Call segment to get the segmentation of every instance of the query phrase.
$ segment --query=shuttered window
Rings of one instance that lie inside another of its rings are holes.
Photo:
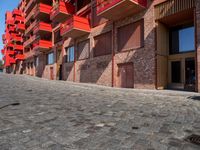
[[[65,62],[74,62],[74,46],[69,47],[65,48],[66,51]]]
[[[112,35],[111,31],[106,33],[105,33],[98,36],[94,37],[95,44],[94,51],[94,57],[99,56],[110,54],[112,53]]]
[[[118,40],[118,51],[123,51],[131,49],[139,48],[143,46],[144,42],[144,21],[142,20],[137,22],[129,24],[125,26],[118,28],[118,32],[117,36]]]
[[[79,42],[77,48],[77,58],[78,60],[85,59],[89,58],[89,48],[90,48],[89,44],[89,40],[84,40],[86,41]]]

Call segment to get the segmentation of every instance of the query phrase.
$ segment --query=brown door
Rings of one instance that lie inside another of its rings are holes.
[[[119,73],[118,71],[119,86],[123,88],[133,88],[134,83],[133,76],[133,64],[131,63],[128,63],[124,64],[120,64],[118,65],[119,71],[118,69]]]
[[[53,75],[54,77],[53,72],[53,67],[50,67],[50,79],[53,80],[54,79]]]

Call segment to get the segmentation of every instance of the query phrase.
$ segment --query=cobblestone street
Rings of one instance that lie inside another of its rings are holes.
[[[200,135],[200,95],[196,93],[169,91],[137,90],[129,89],[120,89],[93,85],[73,83],[64,81],[51,81],[44,79],[37,78],[24,75],[12,75],[0,74],[0,143],[0,150],[69,150],[199,150],[200,146],[190,143],[184,139],[188,136],[194,134]]]

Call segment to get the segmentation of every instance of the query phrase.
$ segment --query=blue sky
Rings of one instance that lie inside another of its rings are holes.
[[[10,11],[11,11],[18,6],[20,0],[1,0],[0,5],[0,50],[3,48],[2,38],[2,34],[4,34],[5,26],[5,12],[9,10]],[[2,60],[2,55],[0,51],[0,60],[1,58]]]

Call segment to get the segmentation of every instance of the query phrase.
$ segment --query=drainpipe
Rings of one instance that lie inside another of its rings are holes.
[[[115,85],[115,67],[114,69],[115,65],[114,63],[115,63],[114,59],[115,53],[115,37],[114,39],[115,35],[115,22],[113,22],[112,31],[112,87],[116,86]]]
[[[199,90],[198,83],[198,70],[199,72],[198,67],[198,62],[197,64],[198,59],[198,55],[197,52],[198,54],[197,45],[197,41],[198,43],[197,38],[197,23],[196,18],[197,20],[196,13],[196,6],[194,9],[194,19],[195,33],[195,46],[196,52],[195,56],[196,54],[195,63],[195,73],[196,77],[195,86],[195,90],[196,92],[200,92]]]

